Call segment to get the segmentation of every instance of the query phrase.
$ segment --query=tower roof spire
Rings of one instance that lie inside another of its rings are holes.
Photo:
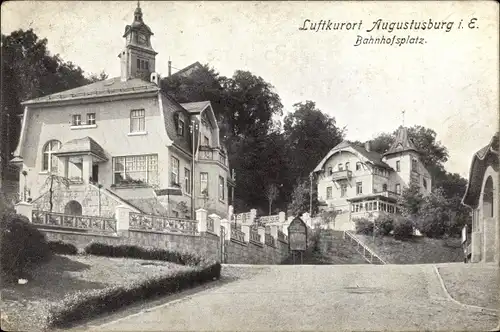
[[[395,140],[390,147],[387,152],[384,153],[384,157],[391,154],[409,151],[419,152],[415,145],[411,139],[408,134],[408,130],[405,126],[400,126],[397,131]]]

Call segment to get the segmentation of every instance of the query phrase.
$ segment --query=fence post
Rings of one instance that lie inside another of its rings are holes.
[[[220,223],[225,229],[225,239],[223,240],[230,240],[231,233],[230,235],[231,227],[231,222],[226,219],[222,219],[221,221],[220,219]]]
[[[118,234],[123,235],[128,235],[128,233],[130,225],[130,212],[134,212],[127,206],[123,205],[118,205],[120,206],[116,206],[115,210],[116,222],[116,229]]]
[[[221,217],[216,214],[212,214],[208,217],[212,218],[214,225],[214,233],[218,235],[219,235],[220,228],[221,222]]]
[[[260,236],[260,242],[263,244],[265,244],[265,227],[261,226],[259,226],[258,229],[258,233]]]
[[[252,224],[254,223],[257,216],[257,212],[256,209],[251,209],[250,212],[250,220],[246,222],[250,223],[248,224]]]
[[[251,227],[252,226],[243,224],[241,227],[241,230],[244,234],[244,241],[248,243],[250,240],[250,229]]]
[[[196,218],[197,222],[198,232],[206,232],[207,230],[207,210],[201,208],[197,210],[196,211]]]
[[[24,216],[28,218],[30,223],[32,222],[32,216],[33,206],[31,203],[25,202],[20,202],[15,205],[15,209],[16,213]]]
[[[270,225],[270,234],[277,242],[278,238],[278,226],[276,225]]]

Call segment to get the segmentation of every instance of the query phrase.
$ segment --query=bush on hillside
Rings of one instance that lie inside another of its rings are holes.
[[[16,281],[20,278],[26,277],[25,275],[33,265],[42,263],[50,260],[51,254],[48,244],[43,233],[34,227],[25,216],[13,213],[5,213],[0,216],[0,242],[1,246],[0,255],[0,261],[2,277],[10,281]]]
[[[220,278],[221,268],[221,263],[217,263],[201,268],[195,268],[194,270],[181,272],[175,275],[161,277],[134,284],[128,286],[96,290],[92,293],[77,292],[70,297],[66,298],[60,306],[50,309],[48,321],[50,327],[67,327],[76,321],[116,310],[130,304],[157,296],[170,294],[202,283],[208,281]]]
[[[384,213],[382,213],[376,218],[374,222],[375,226],[375,235],[379,236],[385,236],[389,235],[392,230],[393,232],[394,226],[394,222],[395,216],[390,214]]]
[[[144,248],[132,245],[120,245],[116,246],[94,242],[85,247],[85,253],[99,256],[116,257],[121,257],[151,260],[158,260],[171,262],[183,265],[199,265],[205,261],[202,257],[189,253],[184,253],[154,248]]]
[[[48,245],[52,253],[64,255],[76,255],[78,252],[77,248],[73,245],[72,244],[61,241],[49,241]]]
[[[358,218],[354,219],[355,225],[355,229],[358,234],[372,235],[373,231],[373,222],[366,218]]]
[[[407,239],[412,237],[413,235],[413,222],[408,218],[406,218],[402,216],[396,216],[394,220],[393,227],[393,232],[394,238],[399,239]]]

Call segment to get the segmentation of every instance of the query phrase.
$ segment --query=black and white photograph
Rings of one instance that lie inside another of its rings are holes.
[[[493,1],[74,1],[6,1],[1,4],[0,194],[1,330],[6,331],[493,331],[499,329],[500,210],[499,175],[500,4]]]

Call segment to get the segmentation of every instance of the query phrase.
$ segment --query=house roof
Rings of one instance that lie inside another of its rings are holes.
[[[384,153],[384,156],[396,153],[398,153],[411,150],[417,152],[419,152],[415,145],[411,139],[408,135],[408,131],[406,127],[400,126],[397,131],[395,140],[394,141],[390,147],[387,152]]]
[[[201,113],[204,109],[210,105],[210,101],[203,101],[199,102],[197,102],[183,103],[179,104],[190,113],[192,113],[196,114]]]
[[[473,156],[469,173],[469,179],[465,193],[462,199],[463,204],[473,208],[477,207],[481,193],[484,174],[488,166],[492,165],[496,171],[498,171],[499,157],[499,133],[497,132],[492,138],[489,144],[477,151]]]
[[[119,95],[134,93],[160,91],[159,87],[152,82],[148,82],[138,78],[133,78],[123,82],[120,77],[116,77],[101,81],[100,81],[72,89],[22,102],[23,105],[27,105],[48,102],[96,97]]]
[[[185,76],[189,75],[191,69],[192,70],[202,68],[203,66],[198,61],[182,69],[171,75],[172,76]]]
[[[342,141],[329,152],[318,165],[313,172],[318,172],[322,170],[326,162],[335,154],[343,150],[351,148],[356,152],[366,159],[370,162],[377,166],[389,169],[393,169],[389,165],[382,161],[382,155],[374,151],[367,151],[365,148],[348,141]]]
[[[95,141],[91,137],[87,137],[76,139],[71,140],[63,144],[61,148],[54,154],[56,155],[75,154],[86,153],[90,153],[103,160],[108,160],[103,148]]]

